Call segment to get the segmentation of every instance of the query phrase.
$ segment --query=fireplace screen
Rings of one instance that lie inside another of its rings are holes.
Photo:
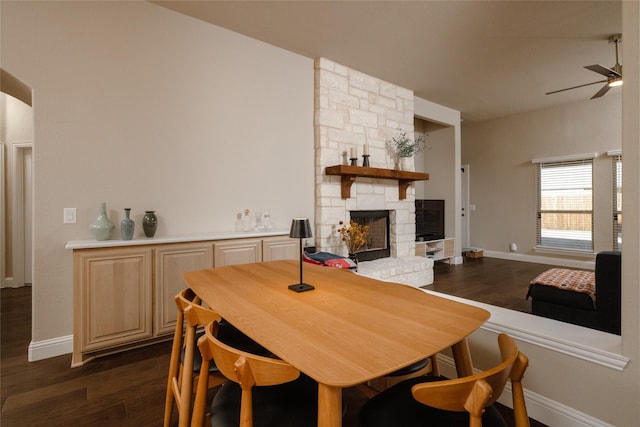
[[[367,211],[351,211],[350,216],[352,220],[361,225],[369,226],[369,232],[367,236],[367,242],[363,248],[357,253],[359,260],[364,261],[387,257],[390,257],[389,229],[389,210],[369,210]]]

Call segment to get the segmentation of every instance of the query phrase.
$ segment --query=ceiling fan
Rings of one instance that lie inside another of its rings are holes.
[[[602,97],[606,93],[613,87],[622,85],[622,66],[619,62],[618,51],[618,46],[622,39],[621,33],[610,37],[609,39],[609,43],[615,43],[616,63],[611,69],[598,64],[583,67],[605,76],[607,79],[589,83],[545,93],[548,95],[569,90],[600,83],[606,83],[602,88],[591,97],[591,99]]]

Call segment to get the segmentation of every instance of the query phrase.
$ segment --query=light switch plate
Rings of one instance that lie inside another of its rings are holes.
[[[76,208],[64,208],[64,221],[62,221],[66,224],[76,223]]]

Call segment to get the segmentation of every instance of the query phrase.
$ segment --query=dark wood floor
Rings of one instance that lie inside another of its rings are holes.
[[[526,299],[527,287],[530,281],[544,271],[555,266],[551,265],[514,261],[494,258],[465,258],[463,264],[455,265],[439,262],[434,264],[434,283],[424,288],[510,309],[530,313],[531,311],[531,299]]]
[[[170,342],[159,344],[97,359],[79,368],[70,369],[71,355],[65,355],[31,363],[27,361],[28,346],[31,338],[31,288],[2,289],[0,295],[0,381],[0,423],[3,427],[24,426],[162,426],[164,397],[170,350]],[[526,277],[534,273],[538,266],[514,266],[486,258],[455,266],[437,264],[435,268],[435,289],[470,297],[469,293],[482,293],[483,288],[493,295],[485,302],[494,303],[506,300],[503,294],[512,293],[523,302],[513,303],[514,307],[524,302]],[[357,412],[366,399],[358,390],[351,388],[344,391],[348,411],[342,424],[346,427],[357,427]],[[509,423],[513,425],[511,410],[499,405]],[[517,281],[510,291],[497,289]],[[532,420],[532,427],[545,426]]]

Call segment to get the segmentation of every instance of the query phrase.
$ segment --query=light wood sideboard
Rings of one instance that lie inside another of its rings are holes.
[[[210,240],[192,237],[119,241],[113,240],[104,242],[88,241],[68,242],[67,248],[73,250],[74,290],[74,335],[72,366],[80,366],[97,357],[147,345],[172,338],[177,314],[174,297],[185,286],[182,277],[185,272],[227,265],[259,262],[265,260],[298,259],[299,241],[288,237],[288,232],[281,231],[263,234],[241,235],[208,236]]]

